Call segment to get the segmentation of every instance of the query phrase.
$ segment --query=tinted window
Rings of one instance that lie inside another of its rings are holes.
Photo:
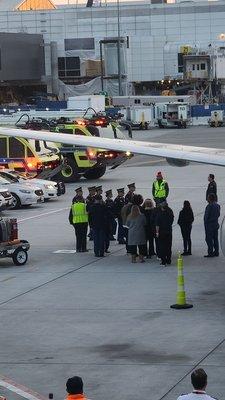
[[[65,50],[93,50],[95,47],[94,38],[78,38],[74,39],[65,39]]]
[[[18,140],[14,138],[10,138],[9,141],[9,157],[14,158],[24,158],[25,156],[25,149],[23,144]]]
[[[0,153],[1,157],[7,157],[7,139],[5,138],[0,138]]]

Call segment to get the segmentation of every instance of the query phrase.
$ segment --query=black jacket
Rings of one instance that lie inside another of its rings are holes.
[[[99,204],[94,204],[90,206],[89,211],[89,223],[91,228],[100,229],[107,231],[110,229],[110,215],[108,210],[105,204],[101,204],[97,203]]]
[[[213,194],[211,193],[215,194],[216,198],[216,202],[217,200],[217,185],[215,181],[211,181],[213,182],[209,182],[208,187],[206,193],[206,201],[207,199],[209,194]]]
[[[174,215],[172,209],[171,210],[168,206],[164,211],[160,209],[156,217],[156,221],[155,222],[156,226],[159,226],[159,234],[166,233],[172,233],[172,226],[174,219]]]
[[[121,197],[117,196],[114,201],[114,209],[115,217],[118,218],[118,217],[121,218],[121,211],[124,205],[125,205],[125,201],[124,197]]]
[[[143,209],[143,214],[145,215],[146,219],[146,231],[147,235],[153,234],[155,228],[154,223],[154,208],[150,209]]]
[[[184,208],[180,211],[178,221],[178,225],[183,226],[191,225],[192,224],[194,220],[194,216],[193,212],[191,208]]]

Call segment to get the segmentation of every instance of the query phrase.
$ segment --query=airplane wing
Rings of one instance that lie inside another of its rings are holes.
[[[120,151],[124,152],[129,151],[136,154],[148,155],[162,157],[166,158],[169,163],[173,165],[182,166],[187,165],[189,161],[221,166],[225,166],[225,149],[216,149],[203,147],[187,146],[162,143],[158,143],[138,141],[122,139],[111,139],[99,137],[75,135],[63,133],[58,133],[46,131],[40,131],[9,128],[4,128],[0,127],[0,135],[5,136],[26,138],[29,139],[43,140],[53,142],[94,148],[99,148]]]

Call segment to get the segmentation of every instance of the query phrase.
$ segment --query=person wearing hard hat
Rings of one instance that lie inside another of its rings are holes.
[[[126,195],[125,196],[125,202],[126,204],[133,201],[132,200],[132,199],[134,195],[135,189],[136,191],[135,183],[130,183],[132,184],[128,184],[127,186],[129,190],[128,191]]]
[[[161,172],[159,171],[156,176],[156,180],[153,182],[152,189],[152,193],[155,203],[158,204],[166,201],[167,198],[169,193],[169,188],[168,184],[163,178],[163,176]]]

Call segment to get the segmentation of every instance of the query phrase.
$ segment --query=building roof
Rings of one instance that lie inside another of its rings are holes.
[[[24,10],[28,10],[33,9],[31,10],[46,9],[52,9],[56,8],[56,7],[51,0],[0,0],[0,11],[12,11],[18,9],[22,11]]]

